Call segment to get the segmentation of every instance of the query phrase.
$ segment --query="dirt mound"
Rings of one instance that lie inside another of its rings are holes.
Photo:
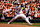
[[[37,26],[33,26],[27,25],[15,24],[0,24],[0,27],[39,27]]]

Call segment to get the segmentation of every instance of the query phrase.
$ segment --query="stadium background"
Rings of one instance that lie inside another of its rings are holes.
[[[1,20],[0,18],[0,22],[6,22],[10,21],[10,19],[14,18],[12,17],[6,17],[6,15],[4,20]],[[30,19],[30,23],[32,21],[34,24],[35,22],[38,23],[40,22],[40,18],[36,18],[34,17],[31,21]],[[13,22],[25,22],[23,19],[19,18],[20,19],[17,19]],[[1,19],[2,15],[0,12],[0,17]],[[21,0],[23,1],[25,0]],[[30,0],[26,0],[28,1]],[[0,11],[1,13],[1,9]],[[2,0],[0,0],[0,1],[1,1]]]

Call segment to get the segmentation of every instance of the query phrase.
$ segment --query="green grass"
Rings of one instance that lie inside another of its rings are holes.
[[[16,23],[14,24],[19,23],[27,23],[25,22],[11,22],[12,24]],[[1,23],[9,23],[7,22],[0,22]]]
[[[1,23],[8,23],[6,22],[0,22]]]
[[[29,25],[25,22],[10,22],[13,24],[18,24],[25,25]],[[33,26],[40,26],[40,23],[33,23],[32,27]],[[0,23],[4,24],[2,23],[9,23],[7,22],[0,22]]]

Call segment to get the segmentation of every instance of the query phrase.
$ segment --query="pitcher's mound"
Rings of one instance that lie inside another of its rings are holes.
[[[15,24],[0,24],[0,27],[39,27],[37,26],[33,26],[27,25]]]

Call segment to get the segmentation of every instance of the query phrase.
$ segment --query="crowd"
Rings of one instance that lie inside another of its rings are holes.
[[[22,8],[23,14],[25,14],[27,17],[29,15],[33,17],[40,17],[40,2],[35,0],[33,2],[32,0],[28,1],[23,1],[23,2],[20,0],[21,1],[17,0],[10,0],[6,1],[1,1],[0,4],[0,9],[2,9],[2,14],[8,17],[15,17],[18,13],[19,15],[19,13]]]

